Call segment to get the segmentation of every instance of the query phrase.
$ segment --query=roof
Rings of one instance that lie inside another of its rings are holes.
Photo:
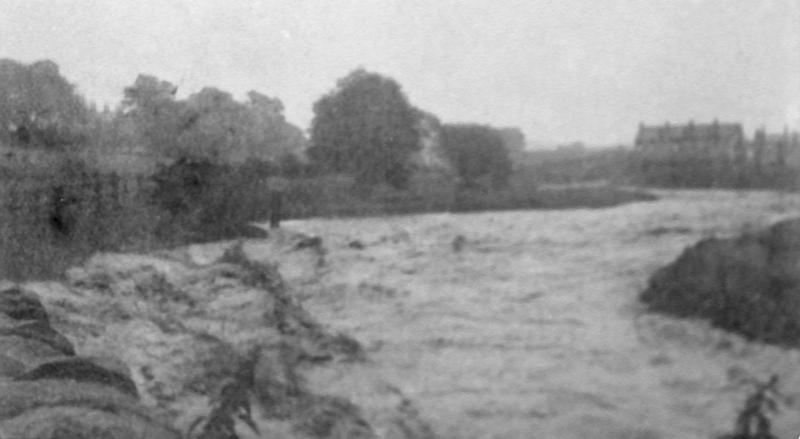
[[[786,132],[780,134],[770,133],[766,134],[765,140],[768,142],[774,142],[774,143],[786,141],[792,142],[791,141],[797,138],[798,134],[797,132],[790,133]]]
[[[639,131],[636,138],[636,143],[660,142],[719,139],[735,139],[744,137],[742,125],[738,123],[727,123],[695,124],[691,122],[689,124],[683,125],[672,125],[668,124],[659,126],[650,126],[640,125]]]

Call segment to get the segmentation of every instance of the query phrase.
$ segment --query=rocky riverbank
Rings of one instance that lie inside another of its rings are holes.
[[[154,255],[100,254],[68,272],[64,282],[34,283],[20,287],[7,285],[5,290],[44,304],[51,329],[35,334],[35,338],[52,337],[35,349],[62,350],[47,355],[59,359],[73,348],[83,358],[112,358],[118,367],[110,370],[102,363],[85,361],[118,380],[105,385],[133,413],[157,413],[171,422],[148,420],[164,432],[142,436],[144,426],[118,436],[110,426],[108,437],[141,437],[172,438],[179,433],[194,438],[214,439],[229,431],[240,437],[303,438],[386,438],[411,439],[432,437],[429,427],[399,388],[378,377],[360,374],[361,366],[370,358],[355,338],[332,332],[303,309],[282,275],[282,267],[294,286],[324,266],[324,251],[318,238],[282,232],[263,240],[191,246]],[[42,367],[66,382],[64,391],[87,386],[67,375],[64,364],[30,359],[39,352],[16,335],[4,337],[22,345],[15,351],[7,351],[2,369],[10,371],[4,386],[19,386],[19,376],[40,376]],[[51,433],[21,436],[12,428],[28,416],[47,417],[30,406],[1,412],[0,437],[56,437]],[[67,412],[74,411],[74,401],[55,387],[52,396]],[[81,425],[91,429],[95,418],[84,417]]]

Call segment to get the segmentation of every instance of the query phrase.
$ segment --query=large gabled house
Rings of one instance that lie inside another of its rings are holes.
[[[738,123],[721,123],[715,120],[713,123],[697,124],[692,121],[684,125],[673,125],[669,123],[657,126],[649,126],[640,124],[635,141],[635,148],[644,153],[660,155],[676,154],[705,155],[712,157],[726,157],[732,161],[747,159],[746,141],[742,125]]]
[[[660,176],[655,179],[667,184],[684,184],[692,186],[726,186],[731,184],[743,174],[748,162],[748,149],[742,125],[738,123],[723,123],[715,120],[711,123],[696,123],[690,120],[688,124],[675,125],[668,123],[656,126],[640,124],[635,140],[635,149],[641,156],[647,173]]]
[[[762,129],[756,131],[752,140],[746,139],[740,123],[722,123],[716,121],[700,125],[692,122],[682,125],[665,124],[656,126],[640,124],[635,140],[635,149],[640,159],[642,173],[651,183],[684,186],[726,186],[749,187],[787,186],[796,180],[794,175],[800,167],[800,139],[797,133],[791,133],[786,128],[782,134],[771,134]]]
[[[800,135],[796,132],[789,132],[788,128],[779,134],[773,133],[768,133],[763,128],[755,131],[751,147],[753,154],[753,164],[760,170],[766,170],[776,167],[784,166],[796,169],[800,169]]]

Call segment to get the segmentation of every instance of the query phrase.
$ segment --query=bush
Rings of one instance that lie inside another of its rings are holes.
[[[238,236],[248,222],[265,218],[269,211],[268,190],[265,176],[273,172],[273,167],[263,163],[252,163],[239,167],[217,164],[201,159],[182,158],[170,165],[162,167],[153,177],[156,187],[152,196],[153,203],[163,214],[156,233],[159,239],[174,243],[208,241]]]
[[[3,249],[0,265],[0,275],[13,279],[48,278],[61,275],[64,269],[79,262],[96,250],[121,250],[149,245],[156,212],[148,205],[145,197],[130,197],[125,200],[120,200],[123,191],[118,177],[93,173],[80,162],[66,159],[54,169],[40,169],[36,174],[11,176],[3,181],[4,202],[1,216],[0,243]]]
[[[512,164],[503,137],[499,131],[487,126],[472,124],[447,124],[442,127],[442,148],[448,159],[458,173],[465,187],[469,188],[484,187],[503,188],[507,186],[512,169]]]
[[[682,317],[698,317],[708,319],[717,327],[739,333],[750,339],[797,348],[800,337],[800,276],[796,269],[800,256],[800,220],[791,220],[779,223],[760,233],[747,233],[735,239],[705,239],[687,250],[672,264],[659,270],[652,276],[648,287],[641,295],[641,299],[652,310]]]

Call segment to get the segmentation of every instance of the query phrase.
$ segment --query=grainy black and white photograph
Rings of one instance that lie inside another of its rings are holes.
[[[0,0],[0,439],[795,439],[800,437],[800,0]]]

